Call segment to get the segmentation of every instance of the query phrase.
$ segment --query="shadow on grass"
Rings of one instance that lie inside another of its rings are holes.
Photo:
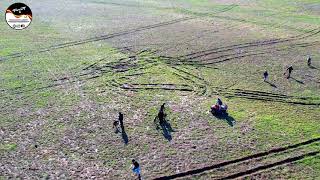
[[[169,141],[173,140],[172,139],[172,137],[171,133],[174,132],[174,131],[171,125],[168,121],[169,120],[163,120],[163,122],[161,123],[158,124],[160,125],[157,124],[156,128],[158,131],[161,127],[162,131],[162,134],[165,138],[166,139]]]
[[[305,83],[292,77],[289,77],[294,80],[298,83],[300,84],[304,84]]]
[[[267,83],[268,83],[271,87],[276,88],[278,87],[274,84],[268,81],[264,81]]]
[[[233,127],[235,125],[236,121],[233,117],[228,115],[229,114],[218,114],[220,115],[214,114],[212,113],[213,116],[221,120],[223,120],[227,122],[229,126]]]
[[[122,136],[123,141],[127,146],[129,139],[128,141],[128,137],[125,131],[123,130],[121,134]]]
[[[171,126],[171,124],[167,121],[166,120],[161,124],[160,125],[163,131],[162,133],[165,138],[169,141],[173,140],[172,139],[172,137],[171,132],[175,132],[174,131]]]
[[[312,65],[310,65],[309,68],[318,70],[320,69]]]

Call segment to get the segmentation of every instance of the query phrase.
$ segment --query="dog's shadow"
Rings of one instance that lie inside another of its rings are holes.
[[[126,131],[124,129],[120,129],[122,128],[117,126],[116,125],[115,134],[121,133],[121,135],[123,142],[127,145],[129,141]]]

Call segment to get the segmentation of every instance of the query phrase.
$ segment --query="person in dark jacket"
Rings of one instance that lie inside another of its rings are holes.
[[[122,113],[120,111],[119,113],[119,117],[118,118],[122,132],[126,131],[125,130],[124,126],[123,119],[124,118]]]
[[[311,64],[311,59],[312,61],[311,56],[309,56],[307,60],[307,64],[310,68]]]
[[[216,104],[220,106],[223,104],[221,99],[219,98],[218,97]]]
[[[264,77],[264,81],[267,81],[268,77],[268,72],[266,70],[263,75]]]
[[[158,116],[160,124],[163,124],[165,121],[165,114],[164,110],[165,108],[165,103],[163,103],[160,108],[159,113],[158,111]]]
[[[294,67],[290,66],[285,70],[287,71],[283,74],[289,73],[287,74],[287,78],[288,80],[291,76],[292,70],[293,72],[293,68]]]

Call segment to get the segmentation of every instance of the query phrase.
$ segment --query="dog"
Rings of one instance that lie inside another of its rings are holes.
[[[119,121],[115,120],[113,123],[113,128],[115,128],[115,133],[118,133],[119,131]]]

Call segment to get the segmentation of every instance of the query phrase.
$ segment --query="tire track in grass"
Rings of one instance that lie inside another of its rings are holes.
[[[276,23],[277,22],[273,23],[267,21],[263,22],[261,22],[254,20],[250,20],[242,18],[232,17],[228,16],[212,15],[213,18],[215,18],[223,20],[238,22],[243,23],[247,23],[256,25],[260,25],[266,27],[271,27],[277,29],[291,30],[301,32],[305,32],[305,28],[297,28],[296,26],[292,26],[285,24],[288,22]],[[274,14],[269,16],[270,17],[277,15],[277,13]]]
[[[204,92],[199,92],[199,90],[198,90],[198,94],[203,95],[205,95],[208,91],[208,89],[212,89],[210,90],[219,94],[229,97],[245,98],[246,99],[265,101],[272,101],[290,104],[303,105],[320,105],[320,102],[311,102],[318,99],[310,97],[308,97],[289,96],[289,95],[275,93],[260,91],[241,89],[235,89],[220,87],[210,87],[206,81],[202,78],[183,70],[173,66],[170,67],[177,71],[179,73],[173,73],[175,74],[180,77],[181,77],[195,86],[198,86],[198,89],[204,89]]]
[[[200,54],[200,55],[204,53],[212,52],[223,52],[241,48],[253,47],[260,46],[266,46],[294,40],[298,40],[303,39],[314,36],[320,33],[320,29],[316,28],[317,29],[313,29],[299,35],[290,37],[288,38],[281,38],[265,40],[260,41],[256,41],[244,43],[237,44],[226,46],[219,47],[207,50],[205,50],[193,53],[185,54],[187,55],[178,56],[178,58],[183,58],[188,57],[197,58],[192,56],[196,56]]]
[[[284,147],[277,148],[267,151],[240,158],[212,165],[213,166],[207,166],[202,168],[190,170],[185,172],[175,174],[156,178],[153,180],[163,180],[180,178],[184,177],[198,174],[210,171],[215,169],[234,164],[252,160],[262,157],[268,156],[271,155],[278,153],[286,152],[286,151],[313,144],[313,143],[320,142],[320,137],[318,138],[310,139],[310,140],[295,144]],[[250,172],[244,172],[231,175],[224,177],[227,178],[235,176],[243,176],[250,173],[251,172],[260,171],[261,169],[274,167],[274,166],[296,161],[308,156],[312,156],[317,155],[320,151],[316,151],[314,152],[291,158],[268,165],[262,166],[249,171]]]
[[[107,2],[92,2],[95,3],[101,3],[116,6],[130,7],[141,8],[157,9],[164,10],[177,10],[185,12],[190,12],[191,14],[195,14],[199,16],[199,15],[206,16],[213,15],[213,13],[212,12],[208,13],[201,13],[190,11],[186,9],[177,7],[163,7],[152,5],[146,5],[148,6],[133,4],[134,3],[128,4],[123,3]],[[225,12],[230,10],[239,5],[233,4],[231,4],[217,12]]]
[[[261,41],[257,41],[245,43],[231,45],[227,46],[219,47],[207,50],[191,53],[184,55],[178,56],[173,58],[182,60],[188,62],[188,61],[202,57],[204,57],[215,54],[223,53],[231,51],[235,51],[241,49],[257,47],[264,46],[269,47],[273,45],[277,45],[283,43],[295,41],[308,38],[316,35],[320,33],[320,29],[313,29],[306,33],[291,37],[280,39],[282,38],[267,40]],[[314,41],[316,42],[308,43],[300,43],[294,44],[295,46],[304,47],[315,45],[320,41]],[[232,54],[228,54],[222,55],[214,58],[212,59],[217,59],[222,58],[228,56],[235,55],[238,53],[234,53]],[[237,56],[232,59],[234,59],[243,56],[242,54],[241,56]],[[253,53],[248,55],[260,55],[258,54],[260,53],[256,54]],[[271,50],[276,48],[269,48]],[[288,45],[292,46],[292,43]],[[225,60],[221,60],[222,63]],[[229,59],[224,59],[227,60]],[[193,62],[195,61],[190,61]]]
[[[188,90],[184,89],[180,89],[182,90],[195,92],[200,95],[204,95],[207,93],[208,89],[212,89],[213,91],[225,96],[232,98],[232,97],[249,99],[253,100],[268,101],[285,103],[289,104],[302,105],[320,105],[320,102],[311,102],[318,99],[317,98],[292,96],[283,94],[273,93],[261,91],[248,90],[244,89],[234,89],[219,87],[210,87],[206,81],[202,78],[189,72],[177,67],[171,66],[171,68],[175,70],[174,74],[180,77],[191,84],[193,84],[193,88]],[[124,89],[133,89],[137,90],[142,89],[146,90],[161,89],[160,87],[150,87],[153,84],[149,84],[149,87],[146,87],[145,88],[146,84],[136,84],[131,87],[127,86],[128,87],[121,87]],[[175,88],[162,88],[165,90],[170,90]],[[181,85],[176,84],[177,87]]]
[[[273,51],[282,52],[286,50],[290,50],[299,47],[307,47],[319,45],[320,41],[315,41],[313,42],[305,42],[293,44],[290,44],[286,45],[288,46],[276,48],[278,47],[271,47],[269,46],[259,51],[253,49],[253,50],[242,53],[232,53],[219,55],[219,52],[220,51],[215,51],[213,52],[200,55],[195,58],[189,58],[185,59],[181,56],[176,57],[160,56],[163,60],[166,60],[168,64],[175,65],[188,65],[200,67],[209,67],[214,64],[222,63],[228,61],[245,58],[246,57],[264,55],[269,53]],[[218,55],[218,56],[215,57],[198,60],[196,58],[205,57],[212,55]],[[235,49],[230,49],[233,50],[237,50]],[[216,60],[218,61],[213,61]]]
[[[184,17],[186,18],[181,18],[165,22],[155,24],[141,27],[134,29],[119,32],[100,36],[81,40],[77,41],[72,41],[70,42],[53,45],[46,48],[17,53],[11,54],[6,56],[0,57],[0,61],[6,60],[12,58],[16,58],[24,56],[31,54],[41,53],[64,48],[80,45],[93,42],[100,41],[113,38],[122,36],[135,33],[142,31],[153,29],[161,27],[178,23],[189,20],[194,19],[194,17]]]
[[[283,94],[272,93],[261,91],[257,91],[241,89],[229,89],[217,87],[212,87],[219,92],[219,94],[232,98],[232,97],[250,99],[254,100],[267,101],[271,101],[285,103],[289,104],[304,105],[320,105],[319,98],[307,97],[291,96]],[[315,100],[318,100],[318,102],[311,102]]]
[[[88,43],[100,41],[109,39],[122,36],[131,34],[139,32],[157,28],[174,24],[194,19],[199,18],[195,16],[190,16],[188,17],[187,17],[176,19],[170,21],[158,23],[156,24],[139,27],[135,29],[128,30],[109,34],[90,38],[77,41],[73,41],[54,45],[45,48],[34,50],[24,52],[20,52],[11,54],[1,57],[0,56],[0,61],[9,60],[7,59],[22,57],[27,55],[41,53],[50,51],[64,48],[71,47]],[[236,5],[230,5],[230,8],[229,6],[218,11],[213,13],[222,13],[230,10],[234,8]]]
[[[116,75],[121,75],[117,78],[121,79],[125,79],[129,77],[137,76],[143,74],[148,74],[142,71],[156,64],[157,57],[150,57],[144,58],[142,62],[138,62],[138,56],[147,51],[143,50],[125,58],[121,58],[115,61],[111,62],[107,62],[103,63],[106,58],[102,58],[93,63],[82,68],[80,72],[70,77],[64,77],[57,79],[52,80],[50,84],[41,87],[25,90],[20,90],[22,87],[13,89],[6,91],[11,91],[13,95],[29,92],[35,92],[45,90],[51,88],[58,87],[64,85],[71,84],[77,82],[78,80],[82,81],[86,81],[95,79],[107,74],[111,76]],[[194,91],[192,89],[184,88],[175,88],[172,86],[168,87],[157,87],[158,89],[169,90]],[[122,88],[122,84],[118,84],[120,85],[115,87],[112,83],[111,86],[113,88]],[[147,87],[148,90],[152,90],[154,88]],[[134,71],[134,73],[127,73],[130,71]],[[24,88],[29,88],[26,85]],[[136,88],[139,89],[144,89],[142,88]]]
[[[175,72],[172,73],[174,74],[189,82],[194,85],[194,89],[199,89],[196,91],[198,95],[205,95],[208,91],[208,82],[203,78],[193,74],[180,68],[174,66],[170,66]],[[185,75],[182,75],[183,74]]]
[[[124,84],[120,87],[123,89],[128,90],[163,90],[176,91],[180,91],[193,92],[194,90],[189,85],[181,84]]]
[[[302,155],[289,158],[286,159],[281,161],[277,161],[277,162],[261,166],[237,173],[226,176],[222,178],[219,178],[219,180],[235,179],[235,178],[244,177],[261,171],[276,167],[278,166],[287,164],[295,162],[299,160],[301,160],[305,158],[310,157],[317,156],[320,152],[320,151],[315,151],[313,152],[307,153]]]
[[[139,84],[121,83],[115,86],[111,82],[110,88],[120,88],[126,90],[166,90],[177,91],[194,92],[200,96],[211,95],[215,92],[217,94],[223,95],[230,98],[243,98],[253,100],[277,102],[300,105],[320,105],[319,99],[310,97],[301,97],[267,92],[242,89],[234,89],[222,87],[215,87],[209,86],[208,82],[203,78],[190,72],[190,70],[185,70],[181,67],[173,65],[169,62],[173,61],[169,58],[160,56],[152,55],[145,56],[140,62],[141,57],[138,56],[147,51],[142,51],[125,58],[121,58],[113,62],[103,62],[105,58],[100,59],[93,63],[87,66],[82,68],[80,72],[71,77],[64,77],[52,81],[50,85],[27,90],[21,90],[21,88],[16,89],[12,89],[13,94],[20,94],[26,92],[32,92],[40,91],[68,84],[74,83],[79,80],[84,81],[92,80],[103,76],[107,74],[111,76],[116,75],[118,79],[129,81],[131,77],[145,74],[144,70],[162,62],[172,69],[172,73],[192,85],[186,86],[181,86],[181,84],[170,84],[164,85],[159,84],[155,85],[149,84]],[[130,71],[134,71],[134,73],[130,73]]]
[[[282,51],[293,49],[297,47],[305,47],[319,45],[319,41],[316,41],[311,43],[295,44],[287,47],[277,48],[271,47],[273,48],[266,48],[261,50],[263,51],[257,51],[255,50],[246,52],[242,54],[236,53],[221,55],[217,57],[210,58],[199,61],[187,61],[186,63],[182,63],[187,65],[189,64],[191,65],[194,64],[198,64],[199,66],[204,65],[209,65],[226,62],[226,61],[230,61],[235,59],[239,59],[247,57],[254,56],[264,55],[270,53],[271,51],[284,52]],[[217,61],[211,61],[213,60],[219,60]],[[224,58],[223,59],[219,59],[222,58]],[[227,57],[225,58],[222,57]]]

